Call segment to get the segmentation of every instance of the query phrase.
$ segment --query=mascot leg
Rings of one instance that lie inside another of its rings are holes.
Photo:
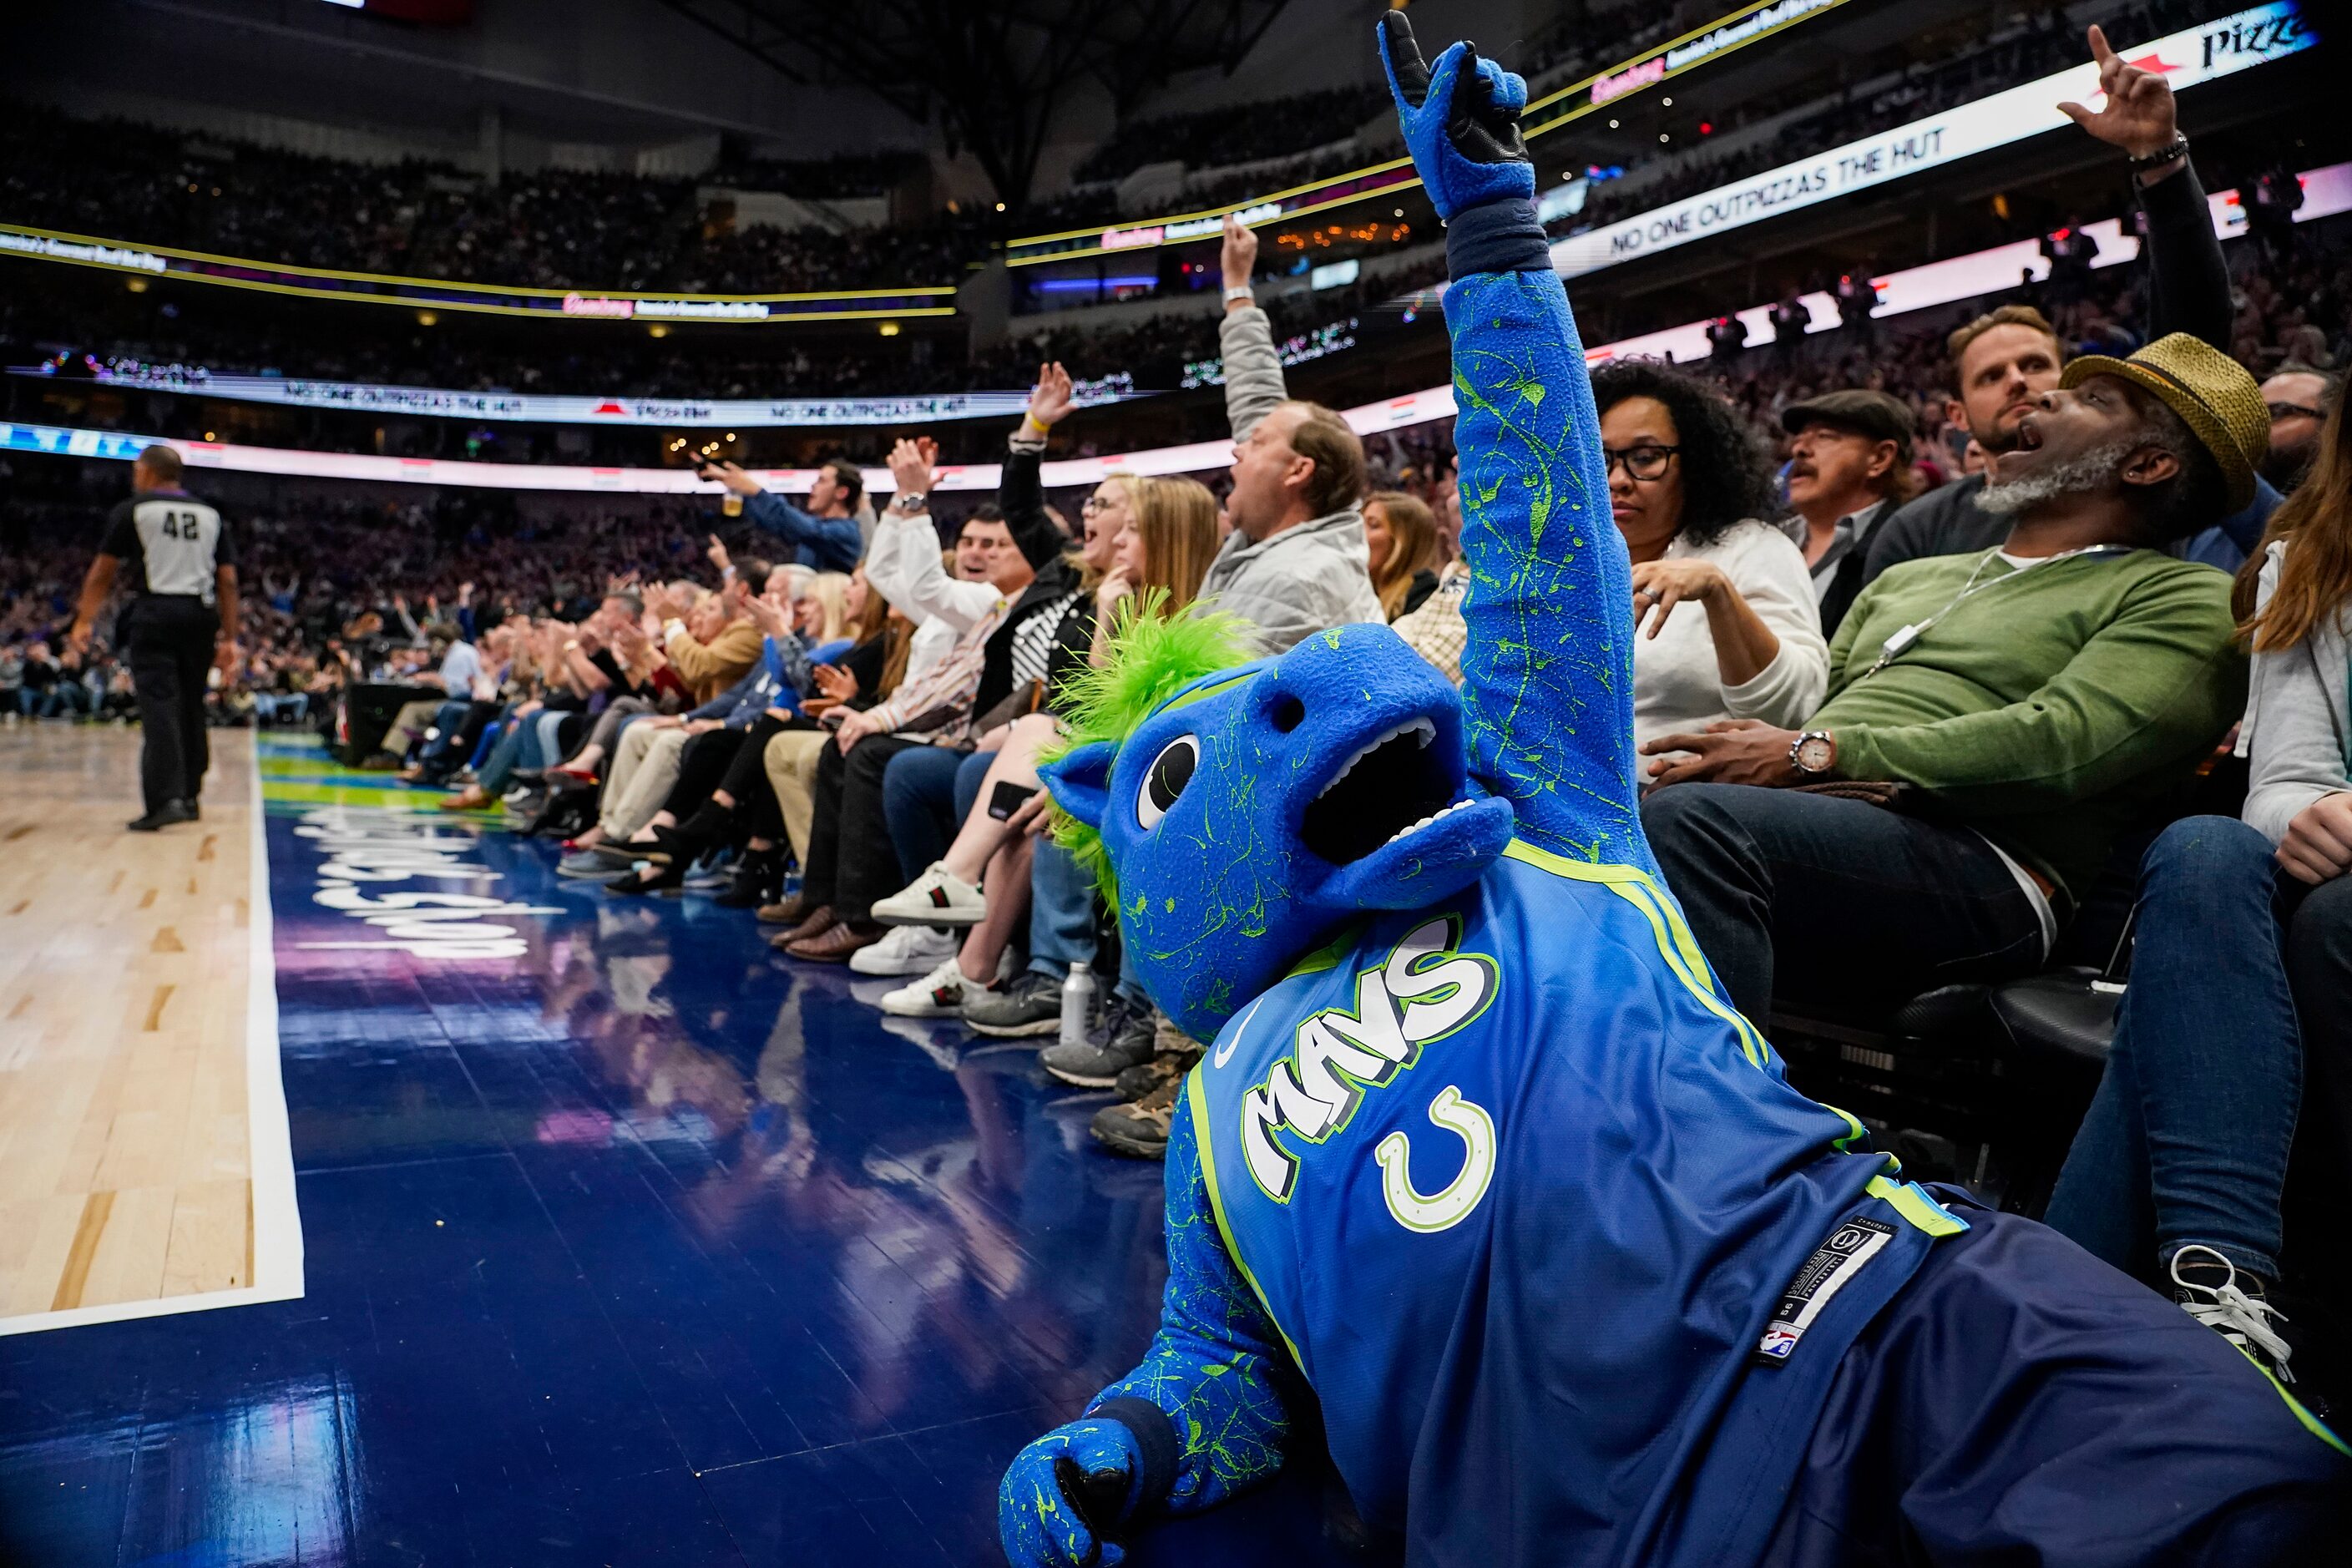
[[[1915,1278],[1845,1353],[1764,1563],[2036,1562],[2085,1568],[2149,1563],[2287,1563],[2311,1561],[2308,1543],[2332,1538],[2352,1475],[2342,1444],[2240,1352],[2168,1301],[2037,1223],[1979,1207],[1955,1189],[1935,1194],[1969,1221],[1969,1232],[1940,1240]]]

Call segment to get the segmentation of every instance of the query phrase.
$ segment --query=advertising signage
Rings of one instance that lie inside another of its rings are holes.
[[[1552,247],[1555,269],[1570,279],[1875,186],[2072,124],[2055,106],[2062,100],[2098,102],[2098,68],[2087,63],[1558,241]],[[2275,0],[2122,52],[2133,65],[2162,74],[2176,92],[2304,51],[2318,42],[2318,32],[2296,0]]]
[[[1558,128],[1629,92],[1662,81],[1845,4],[1848,0],[1772,0],[1767,4],[1747,5],[1614,66],[1531,101],[1523,119],[1530,138]],[[1214,236],[1228,207],[1133,223],[1015,239],[1007,247],[1007,264],[1015,267],[1173,244]],[[1420,184],[1408,159],[1398,158],[1253,199],[1238,209],[1243,221],[1252,226],[1285,218],[1295,218],[1378,196],[1395,196]]]
[[[955,289],[951,285],[798,293],[714,295],[539,289],[301,268],[24,226],[0,225],[0,258],[14,257],[296,296],[419,309],[593,321],[748,324],[953,315]]]
[[[300,408],[502,422],[672,427],[685,426],[761,428],[820,426],[877,426],[1019,416],[1028,405],[1027,390],[855,397],[723,399],[571,395],[458,390],[216,373],[201,366],[118,359],[70,366],[55,361],[8,368],[8,374],[58,380],[75,384],[175,393]],[[1130,378],[1123,374],[1076,384],[1073,390],[1077,406],[1097,406],[1137,398]]]

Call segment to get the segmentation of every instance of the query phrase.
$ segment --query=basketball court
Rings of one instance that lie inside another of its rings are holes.
[[[0,736],[0,1563],[16,1568],[122,1563],[958,1563],[995,1561],[995,1486],[1013,1453],[1120,1373],[1156,1321],[1163,1277],[1160,1168],[1101,1158],[1085,1131],[1105,1098],[1047,1086],[1029,1049],[971,1041],[956,1026],[881,1016],[871,999],[896,984],[775,959],[749,921],[698,899],[621,900],[551,876],[552,847],[432,809],[436,795],[333,764],[313,737],[218,731],[201,823],[135,836],[137,730],[27,725]],[[1139,1563],[1333,1563],[1316,1481],[1304,1478],[1153,1537]]]

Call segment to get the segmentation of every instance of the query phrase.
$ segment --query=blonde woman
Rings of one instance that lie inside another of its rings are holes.
[[[1126,528],[1115,543],[1112,567],[1097,591],[1089,662],[1098,668],[1105,665],[1121,606],[1131,599],[1149,602],[1155,591],[1165,595],[1160,602],[1162,615],[1176,614],[1193,601],[1219,543],[1214,495],[1198,482],[1185,478],[1131,480],[1136,500]]]
[[[1442,552],[1436,519],[1428,507],[1404,491],[1378,491],[1367,499],[1363,509],[1370,577],[1388,620],[1392,624],[1420,606],[1437,587]]]
[[[850,626],[857,617],[851,598],[862,591],[858,585],[863,580],[851,574],[823,572],[813,574],[801,587],[792,605],[794,626],[804,644],[814,650],[844,641],[850,636]]]
[[[885,1011],[913,1016],[945,1016],[960,1012],[964,996],[980,994],[994,977],[1003,951],[1028,914],[1033,829],[1043,823],[1035,759],[1058,729],[1050,703],[1073,661],[1049,675],[1047,710],[1020,717],[995,735],[996,749],[971,812],[946,853],[904,890],[874,905],[874,918],[887,922],[970,927],[970,933],[953,960],[882,1000]],[[1171,614],[1193,601],[1217,546],[1216,505],[1212,492],[1193,479],[1116,476],[1099,488],[1084,510],[1088,529],[1083,559],[1108,558],[1109,564],[1094,594],[1089,660],[1100,665],[1114,625],[1136,604],[1153,604],[1160,614]],[[1002,816],[996,814],[999,789],[1027,792],[1019,807]]]

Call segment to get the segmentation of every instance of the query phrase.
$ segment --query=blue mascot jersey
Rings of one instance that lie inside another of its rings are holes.
[[[1918,1189],[1888,1180],[1886,1156],[1841,1152],[1859,1126],[1791,1089],[1757,1032],[1721,999],[1677,909],[1643,868],[1571,861],[1519,841],[1471,887],[1428,910],[1377,916],[1304,962],[1226,1026],[1190,1085],[1190,1114],[1225,1244],[1321,1399],[1332,1455],[1368,1519],[1449,1547],[1448,1562],[1725,1562],[1769,1528],[1799,1456],[1792,1445],[1720,1441],[1749,1421],[1802,1433],[1849,1341],[1916,1268],[1933,1236],[1966,1228]]]

